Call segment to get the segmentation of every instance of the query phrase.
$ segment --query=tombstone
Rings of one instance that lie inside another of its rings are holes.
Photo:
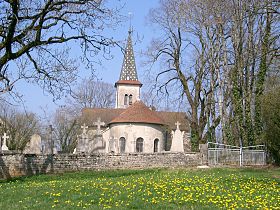
[[[87,132],[87,130],[85,130],[89,127],[85,125],[85,123],[81,126],[82,130],[82,134],[86,134]]]
[[[105,123],[101,121],[101,119],[99,116],[97,119],[97,122],[94,122],[93,125],[97,126],[96,130],[90,130],[88,133],[90,137],[89,139],[88,152],[89,153],[99,153],[103,151],[104,152],[105,145],[106,145],[104,141],[103,140],[103,135],[102,131],[101,126],[105,126]]]
[[[41,148],[42,152],[40,153],[45,154],[57,154],[58,152],[56,146],[54,145],[53,144],[50,140],[51,139],[44,140],[43,138],[41,145],[42,143],[42,150]],[[28,153],[26,154],[30,154],[32,153]],[[52,148],[53,146],[53,150]]]
[[[97,126],[97,135],[101,135],[101,126],[105,126],[105,123],[103,122],[101,122],[101,118],[99,117],[97,118],[97,122],[92,123]]]
[[[24,154],[42,154],[42,146],[41,137],[37,134],[35,134],[31,136],[31,138],[30,142],[27,143],[26,146],[23,151]]]
[[[78,140],[78,141],[77,150],[76,148],[77,153],[84,153],[88,151],[88,143],[89,139],[87,131],[88,126],[85,125],[85,123],[82,127],[81,125],[82,130],[82,134],[77,136]]]
[[[172,142],[170,151],[175,152],[184,152],[184,141],[183,143],[184,130],[182,133],[179,128],[180,124],[178,121],[175,124],[177,127],[175,131],[176,132],[172,131]]]
[[[117,152],[116,147],[116,139],[113,137],[112,136],[109,140],[109,149],[108,147],[109,153],[116,153]]]
[[[208,158],[208,145],[206,144],[199,144],[199,150],[202,155],[202,162],[203,164],[207,164]]]
[[[3,136],[2,139],[3,137],[3,141],[2,148],[1,146],[2,151],[8,151],[9,150],[7,146],[7,139],[9,139],[9,135],[8,137],[6,133],[5,132]]]
[[[184,152],[191,152],[191,134],[192,133],[188,132],[184,134]]]

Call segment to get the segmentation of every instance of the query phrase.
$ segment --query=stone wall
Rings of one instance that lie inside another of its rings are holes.
[[[202,165],[202,157],[201,153],[175,153],[165,152],[163,153],[159,153],[127,154],[94,154],[90,155],[82,154],[67,154],[45,155],[36,155],[10,154],[0,155],[0,179],[5,179],[18,176],[41,174],[54,172],[55,173],[61,173],[69,171],[96,170],[121,169],[133,169],[156,168],[163,168],[184,167]]]

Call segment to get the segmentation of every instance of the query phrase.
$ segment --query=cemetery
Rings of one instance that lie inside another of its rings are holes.
[[[279,27],[280,1],[208,0],[105,1],[101,0],[0,0],[0,210],[39,209],[75,210],[79,209],[102,210],[170,210],[203,209],[207,210],[226,209],[280,209],[280,96]]]
[[[190,126],[185,113],[181,112],[173,112],[157,111],[145,105],[140,99],[140,89],[143,85],[138,80],[132,43],[132,32],[130,29],[128,33],[127,43],[119,79],[115,84],[116,90],[116,100],[115,109],[107,108],[86,108],[82,110],[81,118],[80,133],[74,138],[77,138],[77,143],[75,149],[70,153],[59,153],[52,137],[52,126],[50,126],[50,133],[48,142],[43,145],[40,135],[36,134],[32,135],[30,140],[22,151],[13,151],[8,149],[7,142],[10,137],[5,133],[1,137],[0,168],[0,179],[8,179],[18,176],[35,175],[49,173],[59,173],[89,170],[128,169],[169,168],[182,168],[194,166],[217,165],[233,165],[238,166],[249,165],[266,166],[266,154],[264,149],[256,151],[246,149],[247,153],[241,148],[236,152],[229,153],[228,145],[220,144],[213,147],[209,147],[209,143],[199,145],[199,151],[191,152]]]

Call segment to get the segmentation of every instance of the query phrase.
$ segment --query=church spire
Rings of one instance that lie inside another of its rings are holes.
[[[140,89],[142,85],[140,81],[138,81],[134,55],[131,35],[132,37],[132,29],[131,26],[128,32],[128,36],[126,48],[122,66],[119,81],[115,82],[116,92],[116,108],[126,108],[131,105],[140,98]]]
[[[138,81],[137,73],[136,69],[135,60],[132,43],[131,33],[132,34],[131,26],[128,33],[127,45],[126,46],[124,58],[122,67],[119,80],[123,80]]]

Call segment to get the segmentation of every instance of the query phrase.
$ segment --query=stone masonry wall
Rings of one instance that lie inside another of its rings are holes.
[[[61,173],[69,171],[97,170],[120,169],[133,169],[156,168],[163,168],[184,167],[202,165],[202,157],[201,153],[175,153],[165,152],[154,154],[156,153],[130,154],[94,154],[90,155],[82,154],[57,154],[52,156],[50,155],[36,155],[10,154],[0,155],[0,179],[5,179],[13,177],[49,173]]]

